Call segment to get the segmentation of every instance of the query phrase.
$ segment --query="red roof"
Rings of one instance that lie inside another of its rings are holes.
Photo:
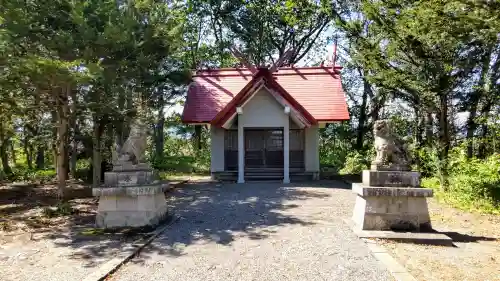
[[[281,68],[271,75],[276,79],[266,79],[266,83],[270,83],[276,89],[306,117],[311,117],[318,121],[335,121],[348,120],[349,116],[345,96],[342,88],[340,76],[333,71],[331,67],[304,67],[302,68]],[[262,69],[253,75],[249,69],[228,68],[224,69],[208,70],[197,72],[188,90],[187,98],[182,116],[183,123],[205,123],[216,122],[225,118],[229,111],[235,108],[229,104],[237,105],[244,96],[249,88],[258,80],[259,76],[270,76],[269,70],[263,73]],[[240,93],[239,98],[234,98]],[[270,81],[275,80],[276,84]],[[214,120],[216,116],[218,120]]]
[[[264,85],[271,89],[275,90],[280,95],[290,104],[302,114],[311,124],[315,124],[316,122],[315,118],[282,87],[274,78],[267,68],[262,68],[255,73],[252,79],[218,114],[213,118],[211,123],[214,125],[222,126],[232,115],[236,113],[236,107],[242,104],[250,98],[255,91],[255,85]]]

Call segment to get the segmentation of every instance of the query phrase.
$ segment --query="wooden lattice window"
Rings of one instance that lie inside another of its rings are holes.
[[[267,143],[266,146],[267,150],[274,151],[278,151],[283,150],[283,131],[281,130],[275,130],[273,131],[269,131],[268,133],[269,135],[267,139]]]
[[[290,130],[289,136],[290,134],[290,139],[289,146],[290,150],[304,150],[304,130],[294,129],[295,130]]]
[[[225,150],[238,150],[238,134],[237,130],[226,130],[225,133]]]

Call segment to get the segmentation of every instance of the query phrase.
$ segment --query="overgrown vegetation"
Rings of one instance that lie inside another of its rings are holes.
[[[452,159],[450,163],[451,168],[450,173],[450,188],[445,192],[439,188],[439,179],[436,177],[425,178],[422,183],[423,186],[433,188],[438,199],[462,209],[479,211],[489,213],[500,214],[500,155],[496,154],[483,159],[474,158],[470,159],[466,158],[466,153],[462,150],[454,150],[452,153]]]
[[[96,186],[101,183],[104,171],[108,169],[114,142],[121,145],[128,135],[128,125],[134,117],[145,118],[151,125],[149,160],[165,174],[208,172],[209,168],[209,130],[205,125],[189,126],[180,123],[179,109],[182,105],[192,69],[242,66],[242,60],[254,65],[269,65],[290,48],[296,51],[278,66],[300,65],[315,66],[324,63],[333,41],[337,42],[337,63],[343,65],[342,78],[351,117],[349,122],[329,124],[321,132],[320,152],[321,164],[341,173],[354,174],[367,167],[372,154],[372,123],[379,119],[391,119],[397,133],[406,138],[414,158],[413,166],[427,178],[426,184],[439,187],[435,191],[453,205],[487,211],[498,210],[498,173],[500,97],[500,4],[494,1],[442,0],[428,1],[302,1],[298,0],[272,1],[208,1],[204,0],[172,1],[139,0],[135,1],[36,1],[5,0],[0,10],[0,181],[57,181],[61,198],[65,197],[66,181],[71,178],[83,179]],[[233,55],[231,49],[236,44],[241,52],[241,61]]]

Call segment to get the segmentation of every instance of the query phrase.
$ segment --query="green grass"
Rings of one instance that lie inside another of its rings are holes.
[[[209,173],[203,172],[194,173],[176,172],[159,172],[159,177],[163,180],[175,181],[179,181],[193,179],[204,178],[209,177]]]
[[[482,198],[464,191],[463,181],[457,178],[450,177],[450,186],[449,190],[445,192],[441,190],[438,178],[422,178],[422,187],[432,188],[434,191],[434,197],[440,202],[462,210],[479,213],[500,215],[500,206],[495,204],[493,200],[489,198]]]

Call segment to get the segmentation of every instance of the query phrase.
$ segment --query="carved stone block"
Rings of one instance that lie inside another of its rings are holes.
[[[404,171],[382,171],[364,170],[362,174],[362,181],[365,186],[384,187],[420,187],[420,172]]]
[[[164,193],[166,185],[148,185],[146,186],[108,188],[99,188],[93,189],[93,195],[99,197],[98,213],[96,217],[96,223],[98,227],[105,228],[130,227],[140,227],[150,225],[154,225],[162,221],[167,214],[167,207]]]

